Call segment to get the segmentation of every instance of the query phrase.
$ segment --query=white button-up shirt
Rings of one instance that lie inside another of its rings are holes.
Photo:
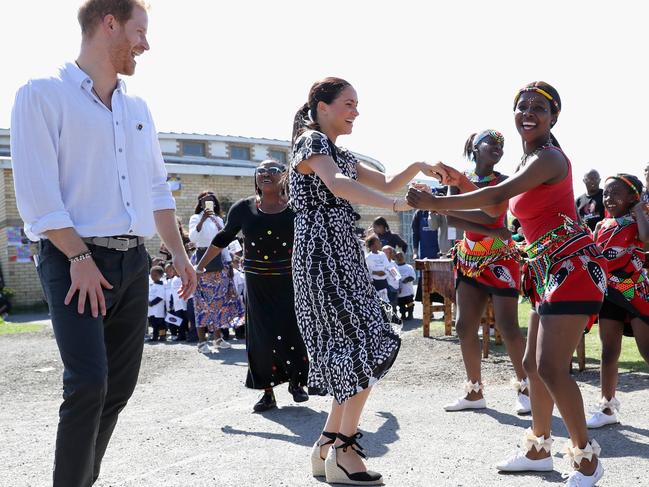
[[[147,237],[155,234],[154,210],[175,209],[175,203],[166,180],[167,175],[156,132],[149,109],[143,99],[126,95],[124,82],[120,80],[112,95],[112,112],[93,94],[91,78],[75,64],[67,63],[55,77],[31,80],[18,91],[12,113],[11,130],[11,153],[17,204],[27,235],[33,239],[44,238],[44,233],[49,230],[73,227],[81,237],[127,235]]]

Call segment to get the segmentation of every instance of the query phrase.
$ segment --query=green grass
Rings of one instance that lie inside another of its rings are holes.
[[[633,337],[623,337],[622,348],[619,364],[620,372],[645,372],[649,373],[649,367],[640,355]],[[586,336],[586,359],[587,367],[598,368],[600,363],[601,349],[601,345],[598,333],[598,325],[595,325]],[[530,305],[527,301],[519,305],[519,321],[523,334],[527,336],[527,325]],[[442,321],[432,321],[430,330],[434,330],[438,333],[443,333],[444,327]],[[489,349],[499,353],[506,353],[504,345],[494,345],[493,340]]]
[[[46,325],[35,323],[26,323],[22,324],[8,323],[4,321],[0,320],[0,335],[4,335],[26,333],[38,332],[42,330]]]

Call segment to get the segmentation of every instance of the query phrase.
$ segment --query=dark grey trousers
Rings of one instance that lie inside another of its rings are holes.
[[[63,380],[63,402],[60,408],[56,443],[53,482],[54,487],[90,487],[98,477],[102,459],[120,413],[133,393],[138,377],[147,323],[148,305],[148,281],[149,263],[147,253],[143,245],[124,252],[89,245],[95,262],[105,278],[114,286],[112,290],[104,290],[107,312],[105,317],[92,318],[88,302],[84,314],[77,312],[77,295],[67,307],[63,302],[70,286],[70,265],[65,255],[47,240],[42,240],[40,249],[38,271],[49,306],[54,332],[64,367]]]

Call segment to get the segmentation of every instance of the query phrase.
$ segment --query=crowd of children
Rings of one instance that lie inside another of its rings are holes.
[[[382,247],[379,237],[372,233],[365,241],[367,252],[365,259],[367,266],[372,278],[373,284],[382,299],[391,305],[395,314],[398,312],[401,320],[412,320],[414,307],[414,290],[415,272],[413,267],[405,262],[405,255],[401,252],[397,252],[392,246],[386,245]]]
[[[149,341],[166,341],[168,331],[171,337],[171,341],[186,341],[189,329],[189,320],[187,314],[187,301],[180,297],[179,292],[182,283],[180,278],[176,275],[174,267],[171,263],[166,263],[164,268],[160,265],[151,266],[149,285],[149,309],[148,313],[151,332],[149,336]]]

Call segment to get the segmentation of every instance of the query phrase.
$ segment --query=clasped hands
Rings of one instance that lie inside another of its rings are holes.
[[[422,162],[420,168],[421,172],[430,177],[437,179],[442,185],[449,186],[459,186],[464,176],[460,171],[441,162],[431,164]],[[408,206],[412,208],[429,210],[434,211],[440,209],[436,203],[436,198],[432,193],[432,189],[427,184],[415,183],[410,186],[406,198]]]

